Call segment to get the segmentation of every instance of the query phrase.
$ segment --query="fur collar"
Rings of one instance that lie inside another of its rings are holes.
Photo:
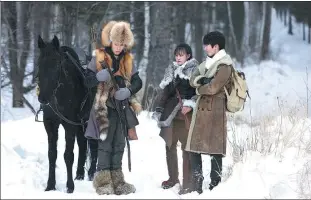
[[[199,66],[200,74],[205,75],[205,77],[206,77],[210,78],[214,76],[217,70],[219,64],[233,65],[233,62],[230,56],[230,54],[229,56],[223,48],[222,50],[221,50],[211,58],[209,57],[206,58],[206,61]]]
[[[194,58],[192,58],[184,63],[184,64],[180,66],[175,62],[173,62],[173,64],[168,66],[165,71],[164,76],[160,84],[159,85],[160,88],[163,89],[171,82],[173,81],[173,79],[177,77],[177,75],[182,79],[184,79],[189,80],[191,75],[192,70],[199,64],[197,60]]]

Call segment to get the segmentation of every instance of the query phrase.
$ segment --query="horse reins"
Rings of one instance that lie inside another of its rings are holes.
[[[59,110],[57,104],[57,99],[55,95],[58,88],[60,84],[58,84],[53,93],[53,97],[55,108],[55,110],[49,101],[46,105],[50,107],[53,111],[59,118],[72,125],[82,126],[83,130],[84,130],[84,125],[89,121],[84,121],[82,117],[80,122],[75,122],[70,120],[63,115]],[[65,53],[73,64],[74,64],[80,73],[83,77],[84,78],[85,76],[81,69],[78,65],[77,63],[67,51]],[[82,102],[80,106],[80,111],[82,110],[85,104],[89,94],[90,90],[89,88],[88,91]],[[39,113],[42,109],[41,105],[40,108],[37,112],[36,114],[36,121],[40,122],[37,119],[38,119],[38,115]],[[62,69],[62,65],[65,60],[63,60],[62,62],[61,60],[60,66]],[[60,72],[61,74],[61,69]],[[60,77],[59,78],[60,80]]]

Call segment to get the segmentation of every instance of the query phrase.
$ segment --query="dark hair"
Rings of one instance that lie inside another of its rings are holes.
[[[224,35],[221,32],[215,31],[211,32],[210,32],[203,37],[203,44],[205,45],[209,45],[209,44],[213,47],[217,44],[219,46],[219,50],[224,49],[225,47],[225,39]]]
[[[190,46],[187,44],[183,43],[181,44],[180,44],[176,47],[174,51],[174,55],[181,54],[185,53],[190,55],[190,58],[189,56],[188,60],[192,59],[192,50]]]

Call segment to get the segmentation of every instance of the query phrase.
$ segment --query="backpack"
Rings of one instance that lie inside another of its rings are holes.
[[[244,109],[244,105],[246,101],[247,96],[250,98],[248,90],[248,87],[246,82],[245,75],[244,73],[236,70],[232,67],[232,71],[231,75],[232,83],[231,93],[229,94],[225,86],[224,88],[227,99],[226,103],[226,107],[228,112],[233,113],[240,111]]]

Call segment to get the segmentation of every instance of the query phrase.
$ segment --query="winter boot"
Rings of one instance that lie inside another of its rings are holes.
[[[209,190],[211,190],[218,185],[221,181],[221,179],[217,179],[219,180],[212,180],[210,184],[209,185]]]
[[[124,177],[124,173],[123,175],[122,169],[111,170],[111,174],[114,190],[116,195],[126,195],[131,193],[135,193],[136,191],[136,190],[135,186],[126,182],[125,183]]]
[[[190,193],[190,192],[195,191],[192,174],[191,173],[190,153],[186,151],[183,151],[183,182],[181,190],[179,191],[179,195]]]
[[[108,194],[106,195],[114,194],[114,190],[112,181],[111,172],[110,170],[104,170],[96,172],[93,181],[93,185],[95,189],[97,194],[101,195]]]
[[[166,156],[167,166],[169,178],[167,181],[163,181],[161,185],[161,186],[163,189],[167,189],[171,188],[176,185],[175,184],[179,183],[178,174],[179,174],[178,169],[177,150],[176,146],[172,145],[172,147],[170,148],[166,146]]]

